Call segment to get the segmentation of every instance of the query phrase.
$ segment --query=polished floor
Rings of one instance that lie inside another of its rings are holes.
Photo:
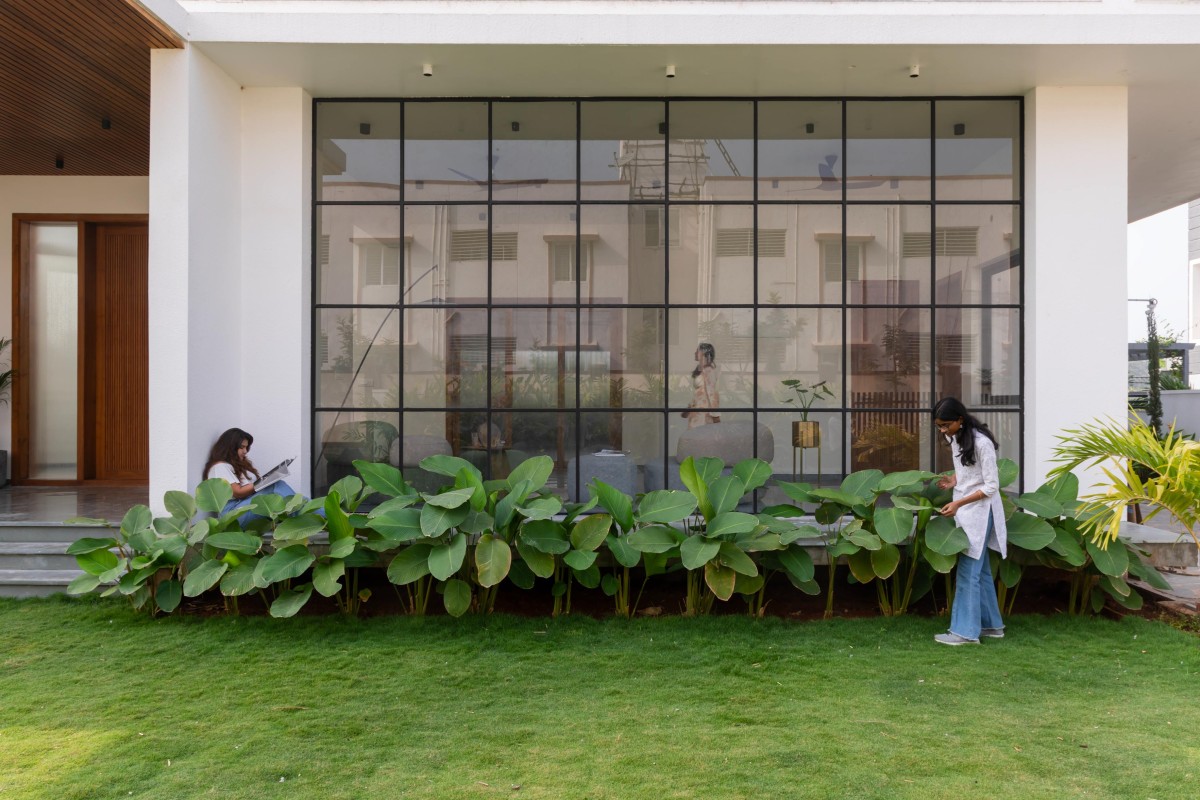
[[[103,519],[118,523],[131,506],[148,503],[148,491],[146,487],[15,487],[10,485],[0,489],[0,524],[39,523],[59,523],[74,517],[89,517]]]

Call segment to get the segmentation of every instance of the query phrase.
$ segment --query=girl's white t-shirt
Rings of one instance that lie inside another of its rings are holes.
[[[238,485],[255,482],[253,474],[240,477],[236,475],[232,465],[226,462],[217,462],[209,469],[208,476],[209,479],[220,478],[225,480],[232,485]]]

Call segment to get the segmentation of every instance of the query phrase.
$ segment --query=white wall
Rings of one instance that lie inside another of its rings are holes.
[[[1025,361],[1026,424],[1025,444],[1026,490],[1039,486],[1050,467],[1052,451],[1062,430],[1099,418],[1126,419],[1126,275],[1128,120],[1127,90],[1123,87],[1039,87],[1026,96],[1026,290]]]
[[[12,307],[12,215],[26,213],[96,214],[100,213],[145,214],[149,211],[148,177],[0,176],[0,336],[11,337],[13,333]],[[11,450],[11,405],[0,406],[0,449]],[[9,360],[12,354],[9,350],[6,355]]]
[[[240,425],[242,353],[247,350],[241,328],[241,304],[240,87],[198,50],[190,47],[174,51],[151,51],[150,303],[150,505],[159,506],[163,492],[170,489],[191,490],[199,480],[205,457],[216,435],[228,427]]]
[[[1188,205],[1182,205],[1130,224],[1128,230],[1128,263],[1127,274],[1128,298],[1157,298],[1156,319],[1160,334],[1168,329],[1180,333],[1183,341],[1194,341],[1187,335],[1188,321]],[[1146,304],[1142,302],[1127,302],[1128,342],[1144,341],[1147,335],[1146,318]]]
[[[240,316],[243,347],[240,363],[241,411],[239,425],[255,436],[253,461],[264,470],[286,457],[295,456],[290,484],[298,491],[308,494],[310,435],[310,306],[311,288],[310,231],[311,97],[298,88],[244,90],[242,94],[242,218]]]

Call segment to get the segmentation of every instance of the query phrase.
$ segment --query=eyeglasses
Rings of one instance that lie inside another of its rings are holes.
[[[936,428],[943,433],[958,425],[959,421],[955,420],[950,422],[934,422]]]

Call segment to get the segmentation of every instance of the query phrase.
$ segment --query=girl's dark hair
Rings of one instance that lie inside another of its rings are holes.
[[[934,420],[951,421],[960,420],[961,424],[955,438],[963,465],[969,466],[975,464],[976,459],[974,433],[977,430],[989,439],[998,451],[998,443],[986,424],[968,412],[964,405],[955,397],[945,397],[936,404],[933,410]]]
[[[697,362],[697,366],[692,373],[693,378],[700,375],[704,366],[715,366],[715,349],[711,343],[700,343],[696,349],[701,353],[703,361]]]
[[[261,477],[248,458],[239,458],[238,450],[244,440],[251,447],[254,440],[252,435],[238,428],[230,428],[220,435],[212,447],[202,474],[203,478],[207,480],[210,469],[219,462],[225,462],[232,466],[237,476],[253,474],[256,479]]]

